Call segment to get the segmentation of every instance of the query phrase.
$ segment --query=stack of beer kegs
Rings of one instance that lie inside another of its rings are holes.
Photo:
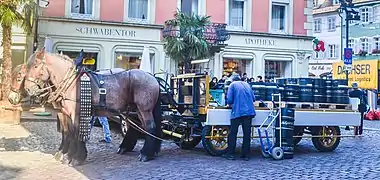
[[[277,83],[272,83],[269,82],[265,83],[266,94],[265,99],[267,101],[272,101],[272,93],[273,94],[277,94],[279,93],[279,89],[277,85]],[[279,101],[278,96],[274,96],[274,100],[273,98],[274,101],[278,101],[278,99]]]
[[[332,99],[333,103],[342,104],[349,104],[348,87],[348,81],[344,79],[334,79],[332,82],[332,93],[333,97]]]
[[[286,84],[286,78],[279,78],[275,80],[277,81],[276,82],[278,86],[279,92],[281,95],[281,100],[284,101],[285,93],[285,89],[284,91]]]
[[[326,95],[326,101],[324,102],[329,103],[333,103],[333,99],[332,86],[332,80],[331,78],[327,78],[328,79],[325,79]]]
[[[299,78],[299,83],[298,81],[299,87],[299,98],[300,102],[312,102],[314,101],[313,90],[313,79],[311,78]]]
[[[284,89],[285,93],[284,101],[291,102],[298,102],[299,100],[299,90],[298,79],[296,78],[288,78],[287,77],[286,82],[287,80],[286,85]]]
[[[325,79],[318,78],[314,78],[316,79],[313,79],[313,92],[314,102],[319,103],[325,103],[326,101],[326,83]]]
[[[250,83],[250,84],[253,90],[255,95],[256,101],[263,100],[263,102],[266,98],[266,87],[264,82],[254,82]]]

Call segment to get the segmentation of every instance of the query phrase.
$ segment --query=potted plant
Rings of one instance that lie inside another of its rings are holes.
[[[373,49],[372,52],[372,54],[380,54],[380,49]]]

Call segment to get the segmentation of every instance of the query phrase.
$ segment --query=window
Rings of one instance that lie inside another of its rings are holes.
[[[198,15],[199,13],[199,7],[198,9],[199,5],[199,0],[181,0],[181,11],[186,14],[194,14]]]
[[[93,0],[71,0],[71,14],[73,17],[86,18],[92,18],[93,16]]]
[[[276,79],[274,78],[290,77],[291,75],[291,67],[292,63],[287,61],[270,61],[266,60],[265,63],[265,81],[268,81]]]
[[[322,23],[321,19],[315,19],[314,22],[314,32],[321,32],[321,27]]]
[[[128,21],[143,23],[148,23],[148,6],[149,8],[148,0],[129,0],[128,7]]]
[[[243,0],[229,0],[229,21],[228,25],[234,27],[238,29],[244,29],[244,20],[245,22],[244,15],[244,5],[245,1]]]
[[[362,8],[360,9],[361,21],[365,23],[368,22],[369,22],[369,8]]]
[[[328,52],[329,50],[328,54],[329,52],[328,57],[331,58],[337,58],[337,46],[335,45],[328,45]]]
[[[369,50],[369,43],[368,38],[362,38],[360,39],[361,43],[361,50],[367,52],[368,54]]]
[[[333,5],[339,5],[340,4],[339,0],[333,0]]]
[[[276,32],[285,33],[286,19],[286,6],[284,5],[283,5],[276,4],[272,5],[272,10],[271,27],[272,31]]]
[[[139,69],[140,67],[142,55],[141,53],[136,53],[120,52],[116,52],[115,55],[115,68],[122,68],[127,70],[134,69]],[[153,69],[152,67],[154,67],[153,63],[154,55],[150,55],[150,57],[152,71],[153,73]]]
[[[349,48],[354,48],[354,39],[349,39],[349,43],[348,44]]]
[[[249,65],[249,61],[245,60],[237,59],[223,59],[223,74],[228,75],[230,73],[238,73],[240,74],[247,73],[247,68]]]
[[[84,59],[95,59],[95,63],[94,65],[89,67],[90,69],[95,70],[96,70],[97,66],[97,60],[98,62],[97,56],[98,58],[98,53],[96,52],[84,52]],[[79,57],[80,53],[80,51],[62,51],[62,54],[66,55],[72,59],[74,60]],[[60,50],[57,51],[61,52]]]
[[[380,37],[375,37],[374,40],[374,49],[379,50],[380,50]]]
[[[313,0],[313,7],[317,7],[318,5],[318,0]]]
[[[331,31],[335,31],[336,29],[336,18],[335,17],[332,17],[328,18],[328,30]]]

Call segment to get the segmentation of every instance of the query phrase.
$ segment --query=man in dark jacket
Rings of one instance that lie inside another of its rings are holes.
[[[363,91],[358,88],[358,84],[357,83],[353,83],[352,85],[353,91],[352,91],[349,93],[349,97],[354,98],[358,98],[360,101],[360,103],[358,107],[359,111],[361,114],[361,120],[360,127],[358,128],[355,127],[355,131],[354,134],[357,135],[361,135],[363,130],[363,123],[364,113],[366,112],[367,108],[367,100],[365,96]]]
[[[249,84],[246,82],[241,81],[239,75],[235,74],[232,77],[232,82],[228,88],[227,97],[227,105],[232,106],[231,121],[231,127],[230,132],[228,138],[228,148],[227,153],[223,156],[231,161],[235,159],[233,155],[235,151],[237,135],[239,126],[242,125],[243,133],[243,138],[242,153],[241,157],[245,160],[250,160],[248,155],[250,150],[251,136],[251,128],[252,118],[256,115],[254,107],[255,98],[254,93]]]

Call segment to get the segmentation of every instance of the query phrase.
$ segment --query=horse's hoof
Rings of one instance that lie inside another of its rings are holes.
[[[80,161],[75,159],[72,159],[69,163],[68,165],[71,167],[80,166],[84,164],[84,161]]]
[[[117,152],[117,154],[124,154],[128,152],[125,148],[119,148]]]
[[[59,151],[55,153],[54,158],[55,160],[60,161],[62,160],[62,157],[63,155],[61,151]]]
[[[138,159],[138,160],[142,162],[146,162],[151,160],[154,158],[150,157],[146,156],[147,155],[139,154]]]
[[[70,157],[66,154],[64,154],[61,159],[62,160],[60,160],[62,164],[69,164],[71,162],[71,158],[68,158]]]

